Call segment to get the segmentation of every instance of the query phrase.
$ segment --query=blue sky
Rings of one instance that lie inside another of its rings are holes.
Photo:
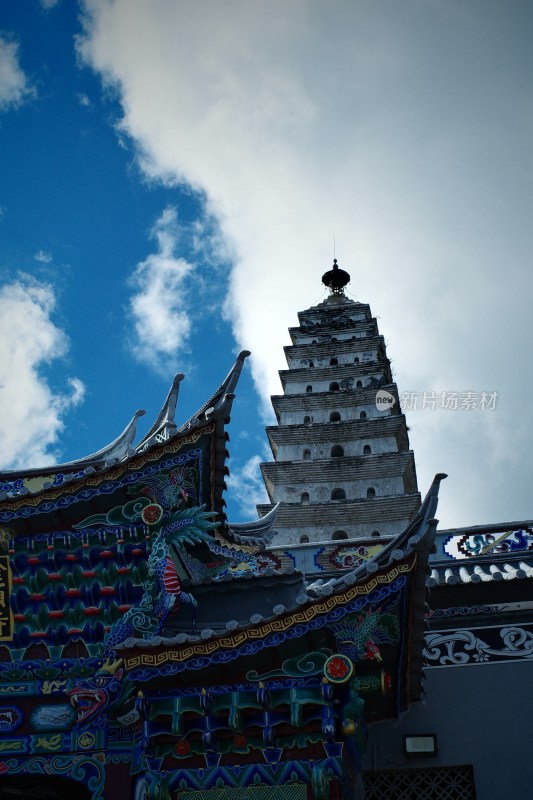
[[[533,384],[530,362],[533,147],[533,10],[528,0],[351,0],[275,2],[143,0],[3,0],[0,11],[0,428],[2,468],[72,459],[98,449],[120,433],[137,407],[146,409],[141,434],[157,413],[175,371],[185,372],[177,418],[186,419],[223,378],[240,348],[253,353],[240,385],[232,419],[230,517],[250,518],[260,482],[257,464],[267,456],[264,428],[271,394],[280,391],[276,370],[286,367],[282,349],[297,312],[322,300],[321,273],[331,265],[334,231],[338,261],[352,274],[351,296],[370,303],[386,339],[400,391],[426,393],[498,392],[496,409],[463,411],[414,408],[407,412],[422,492],[436,471],[448,472],[439,513],[444,526],[532,518],[529,407]]]

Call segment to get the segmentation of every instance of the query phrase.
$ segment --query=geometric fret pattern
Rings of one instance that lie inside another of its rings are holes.
[[[177,795],[177,800],[306,800],[307,792],[306,784],[298,783],[278,787],[262,786],[229,789],[225,788],[219,788],[206,791],[180,791]]]

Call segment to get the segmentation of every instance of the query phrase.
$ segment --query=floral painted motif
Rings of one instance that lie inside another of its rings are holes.
[[[349,680],[353,671],[353,664],[347,656],[340,654],[333,654],[326,662],[324,666],[324,675],[330,682],[337,683],[343,683]]]
[[[149,526],[157,524],[161,519],[163,515],[163,510],[162,506],[156,503],[152,503],[144,507],[141,513],[141,518],[144,523]]]

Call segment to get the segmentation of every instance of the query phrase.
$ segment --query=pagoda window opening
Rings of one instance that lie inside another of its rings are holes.
[[[332,382],[331,384],[330,382],[329,389],[331,391],[339,391],[339,383],[337,382]]]
[[[312,393],[313,390],[311,385],[307,385],[309,386],[306,386],[306,393]]]
[[[336,488],[332,490],[331,495],[331,500],[337,501],[340,500],[345,500],[346,498],[346,494],[344,489],[340,488]]]
[[[354,363],[359,363],[360,360],[359,357],[356,356],[354,359]]]
[[[374,487],[369,487],[367,490],[366,497],[367,495],[367,499],[372,499],[376,497],[376,492]]]
[[[309,536],[305,535],[301,535],[303,536],[300,536],[299,542],[303,544],[304,543],[309,543]]]
[[[366,411],[362,410],[359,415],[359,418],[362,419],[366,419],[367,417]]]
[[[356,388],[362,388],[363,386],[362,381],[360,380],[358,380],[356,384]]]
[[[305,449],[303,452],[303,459],[306,460],[310,460],[311,458],[311,452],[309,449]]]
[[[308,367],[309,366],[311,368],[315,367],[314,366],[314,362],[313,361],[309,361]]]
[[[332,357],[330,360],[330,366],[334,366],[338,365],[338,360],[336,357]]]
[[[367,444],[365,446],[364,444],[363,453],[364,455],[368,455],[371,454],[371,446]]]
[[[329,421],[332,422],[337,422],[341,421],[341,416],[339,412],[335,411],[330,413]]]
[[[305,416],[303,420],[304,424],[310,424],[311,422],[311,417],[309,416]]]
[[[308,503],[310,498],[310,497],[308,492],[304,492],[301,494],[301,498],[300,498],[302,503]]]
[[[346,531],[342,530],[336,530],[332,535],[332,540],[341,540],[348,539],[348,535]]]
[[[335,458],[344,456],[344,450],[342,446],[340,445],[334,445],[331,449],[331,457]]]
[[[372,531],[371,535],[373,538],[377,538],[381,536],[380,531],[376,529]]]

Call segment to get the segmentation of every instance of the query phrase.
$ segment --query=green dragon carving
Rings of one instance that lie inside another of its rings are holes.
[[[113,625],[105,639],[103,656],[106,661],[117,657],[116,647],[130,637],[142,637],[148,639],[160,634],[169,615],[175,612],[182,603],[196,605],[196,601],[190,593],[183,591],[175,568],[170,549],[173,544],[182,549],[186,544],[194,545],[211,540],[210,532],[220,525],[212,520],[215,512],[206,512],[204,505],[200,507],[184,508],[162,518],[153,528],[154,536],[148,561],[148,576],[143,585],[143,594],[140,604],[129,609],[124,616]]]
[[[89,517],[75,527],[84,528],[97,524],[122,524],[126,518],[129,522],[142,521],[149,525],[152,531],[152,541],[148,563],[148,576],[143,585],[143,595],[139,605],[132,607],[112,627],[104,641],[104,662],[110,666],[117,658],[116,647],[130,637],[141,637],[149,639],[160,634],[168,617],[178,609],[182,602],[196,606],[196,601],[190,593],[182,590],[170,550],[172,544],[182,549],[186,545],[194,546],[203,542],[208,543],[212,540],[211,532],[220,524],[213,521],[214,512],[205,510],[205,505],[179,509],[171,512],[144,497],[131,500],[124,506],[117,507],[106,514]]]

